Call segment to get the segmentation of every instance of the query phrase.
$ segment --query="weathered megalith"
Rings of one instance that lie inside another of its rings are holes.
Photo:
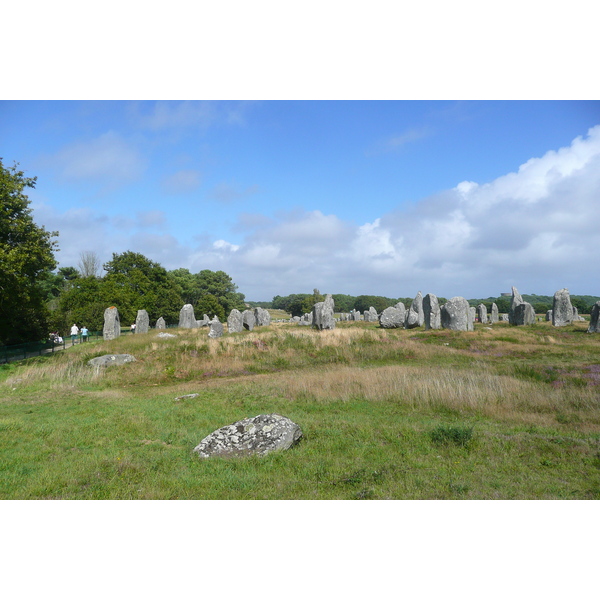
[[[512,295],[511,306],[508,315],[508,320],[511,325],[529,325],[535,323],[535,312],[531,304],[524,302],[516,287],[512,286]]]
[[[219,320],[217,316],[215,315],[212,321],[210,321],[208,337],[212,339],[217,338],[223,336],[224,329],[222,324]]]
[[[243,328],[247,330],[252,331],[255,325],[256,320],[255,318],[254,311],[250,310],[244,310],[242,314],[242,320]]]
[[[469,317],[471,324],[471,328],[472,330],[476,319],[476,308],[472,306],[469,306]]]
[[[206,314],[203,314],[203,319],[197,320],[197,327],[201,328],[204,327],[209,327],[211,322],[211,318]]]
[[[581,316],[579,315],[577,307],[573,306],[573,322],[584,321],[586,320]]]
[[[104,313],[103,338],[105,341],[114,339],[120,336],[120,320],[117,308],[113,306],[106,309]]]
[[[88,361],[88,365],[97,367],[101,367],[117,365],[122,365],[131,362],[135,362],[136,358],[129,354],[110,354],[94,358]]]
[[[441,315],[438,298],[433,294],[427,294],[423,299],[424,326],[426,330],[433,329],[437,329],[441,328]]]
[[[590,314],[591,318],[589,327],[587,331],[589,333],[600,333],[600,301],[597,301],[593,306]]]
[[[163,317],[159,317],[159,319],[157,320],[155,328],[158,329],[166,329],[166,323]]]
[[[183,328],[197,328],[198,324],[194,314],[194,310],[192,304],[185,304],[180,311],[179,322],[178,327]]]
[[[552,313],[552,324],[557,327],[571,324],[574,320],[573,309],[570,299],[570,295],[568,289],[564,288],[554,293]]]
[[[255,320],[256,326],[269,326],[271,322],[271,318],[270,314],[267,310],[257,306],[254,310],[255,316]]]
[[[419,291],[417,295],[412,302],[410,307],[407,313],[406,318],[405,325],[406,329],[410,329],[422,326],[424,322],[423,300],[422,293]]]
[[[362,320],[362,316],[360,312],[355,309],[351,309],[353,310],[350,313],[350,320],[353,321],[358,321]]]
[[[323,302],[319,302],[314,305],[312,315],[313,315],[312,324],[313,327],[320,330],[330,330],[335,328],[334,307],[334,301],[331,294],[327,294],[325,299]]]
[[[545,319],[547,322],[552,321],[552,310],[548,310],[546,313]]]
[[[377,322],[378,320],[378,315],[377,311],[372,305],[369,309],[364,311],[364,321],[367,322]]]
[[[482,303],[480,303],[477,307],[477,315],[479,319],[479,322],[483,324],[487,324],[488,322],[488,318],[487,307]]]
[[[498,322],[499,318],[498,308],[496,304],[497,303],[492,303],[490,317],[490,323],[493,324]]]
[[[137,334],[148,333],[149,329],[149,316],[147,311],[143,309],[137,311],[135,332]]]
[[[227,328],[229,333],[237,333],[243,331],[243,320],[242,313],[237,309],[232,309],[229,316],[227,320]]]
[[[288,418],[277,414],[264,414],[251,418],[247,418],[221,428],[208,435],[193,450],[202,458],[209,458],[213,456],[229,456],[264,455],[270,452],[288,449],[298,442],[302,436],[301,428]]]
[[[453,297],[444,304],[441,308],[441,322],[442,328],[458,331],[473,331],[473,326],[470,314],[470,307],[468,301],[462,297]]]
[[[530,303],[524,302],[515,307],[513,314],[514,325],[530,325],[536,323],[536,316],[533,307]]]
[[[394,307],[389,307],[384,309],[379,317],[379,323],[382,328],[403,328],[405,319],[405,311],[399,309]]]

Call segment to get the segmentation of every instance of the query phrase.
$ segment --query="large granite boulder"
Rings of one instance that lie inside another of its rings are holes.
[[[295,444],[302,436],[302,432],[299,426],[289,419],[277,414],[263,414],[252,418],[248,418],[218,429],[203,439],[193,450],[202,458],[207,458],[215,456],[241,456],[254,454],[263,455],[273,451],[286,450]]]
[[[223,336],[224,329],[222,324],[219,320],[217,316],[215,316],[209,325],[210,329],[208,335],[208,337],[212,339],[217,338]]]
[[[266,326],[270,325],[271,321],[271,317],[269,312],[265,309],[257,306],[254,310],[256,326]]]
[[[335,328],[334,307],[334,301],[331,294],[327,294],[325,299],[323,302],[319,302],[315,304],[312,312],[313,316],[312,324],[314,328],[321,330],[330,330]]]
[[[364,311],[364,321],[367,322],[377,322],[378,320],[378,315],[377,310],[373,307],[371,306],[368,310]]]
[[[424,320],[423,301],[422,293],[419,291],[417,295],[412,302],[406,316],[405,327],[408,329],[410,329],[422,326],[424,324]]]
[[[441,308],[441,322],[442,328],[458,331],[473,331],[473,323],[471,319],[469,302],[463,297],[453,297],[444,304]]]
[[[242,320],[243,328],[247,330],[252,331],[255,325],[256,321],[254,311],[250,310],[244,310],[242,314]]]
[[[552,324],[557,327],[571,324],[574,320],[573,309],[570,299],[570,295],[568,289],[564,288],[554,293],[552,313]]]
[[[160,318],[156,321],[156,325],[155,327],[157,330],[166,329],[166,323],[164,318],[162,317],[158,317]]]
[[[104,313],[103,338],[106,341],[114,339],[120,336],[121,329],[120,328],[120,317],[117,308],[113,306],[106,309]]]
[[[185,304],[180,311],[178,327],[183,328],[197,328],[198,324],[194,312],[194,307],[190,304]]]
[[[237,333],[243,331],[243,322],[242,313],[236,309],[232,309],[229,316],[227,320],[227,328],[229,333]]]
[[[148,333],[149,329],[149,316],[146,310],[142,309],[137,311],[135,332],[137,334]]]
[[[122,365],[131,362],[135,362],[136,358],[129,354],[110,354],[97,357],[88,361],[88,365],[98,367],[103,367],[117,365]]]
[[[591,316],[590,324],[587,331],[589,333],[600,333],[600,301],[597,301],[593,306],[591,310],[590,316]]]
[[[524,301],[516,288],[512,285],[512,297],[511,304],[508,315],[508,320],[511,325],[530,325],[535,323],[535,312],[531,304]]]
[[[401,328],[404,326],[405,316],[405,311],[399,309],[395,307],[389,307],[384,309],[379,317],[379,323],[382,328]]]
[[[513,314],[513,324],[518,326],[523,325],[531,325],[536,322],[536,318],[535,311],[530,303],[524,302],[515,307]]]
[[[423,299],[424,326],[426,330],[433,329],[437,329],[441,328],[441,315],[438,298],[433,294],[427,294]]]

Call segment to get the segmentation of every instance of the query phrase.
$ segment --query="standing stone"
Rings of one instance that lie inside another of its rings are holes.
[[[552,313],[552,323],[555,327],[570,325],[573,321],[573,308],[571,304],[569,290],[564,288],[554,293]]]
[[[433,294],[428,294],[424,297],[423,302],[424,324],[426,330],[433,329],[441,329],[441,315],[438,298]]]
[[[593,306],[590,314],[591,318],[589,327],[587,331],[589,333],[600,333],[600,301],[597,301]]]
[[[236,309],[232,309],[229,316],[227,320],[227,327],[229,333],[237,333],[243,331],[243,320],[242,313]]]
[[[163,317],[159,317],[159,318],[156,323],[156,329],[166,329],[166,323]]]
[[[330,330],[335,328],[334,309],[334,301],[331,294],[327,294],[325,299],[323,302],[319,302],[314,305],[313,312],[313,319],[312,326],[320,330]]]
[[[469,330],[473,330],[474,325],[476,318],[476,308],[471,306],[469,306],[469,317],[471,325],[471,329]]]
[[[477,310],[477,315],[481,324],[486,324],[488,323],[488,317],[487,310],[486,306],[482,303],[478,305]]]
[[[255,316],[256,326],[269,326],[271,322],[271,318],[270,314],[267,310],[257,306],[254,310]]]
[[[353,310],[350,313],[350,320],[355,321],[359,321],[361,320],[361,316],[360,312],[355,309],[351,309]]]
[[[412,302],[410,307],[406,316],[406,323],[405,328],[410,329],[422,326],[424,324],[424,320],[423,301],[422,293],[419,291],[417,295]]]
[[[223,336],[223,324],[219,320],[217,316],[215,315],[209,326],[210,330],[207,336],[212,339],[217,338]]]
[[[535,311],[530,303],[524,302],[516,306],[513,315],[514,325],[531,325],[536,322],[536,318]]]
[[[378,314],[375,308],[374,307],[370,307],[368,311],[364,311],[364,321],[369,322],[377,322],[378,320]]]
[[[548,310],[546,313],[546,315],[545,319],[547,322],[552,321],[552,315],[553,311],[552,310]]]
[[[142,309],[137,311],[135,332],[137,334],[148,333],[149,329],[149,316],[146,310]]]
[[[405,313],[406,312],[394,307],[388,307],[382,312],[379,318],[379,323],[382,328],[402,328],[404,325],[405,317]]]
[[[524,302],[516,287],[512,286],[512,297],[511,306],[508,315],[508,320],[511,325],[530,325],[535,323],[535,312],[531,304]]]
[[[180,311],[179,322],[178,327],[183,328],[197,328],[198,324],[194,314],[194,310],[192,304],[185,304]]]
[[[113,306],[106,309],[104,313],[103,340],[111,340],[116,338],[120,336],[120,320],[117,308]]]
[[[496,304],[497,303],[492,303],[491,309],[490,322],[492,324],[497,323],[499,319],[498,308]]]
[[[242,321],[244,329],[252,331],[255,325],[256,320],[255,318],[254,311],[248,310],[244,310],[242,314]]]
[[[441,308],[441,324],[443,328],[458,331],[473,331],[473,326],[470,315],[470,307],[468,301],[462,297],[453,297],[444,304]]]

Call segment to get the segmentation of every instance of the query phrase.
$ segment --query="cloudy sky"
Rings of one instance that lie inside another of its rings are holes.
[[[270,300],[274,296],[319,290],[333,293],[414,296],[418,290],[444,296],[489,297],[516,287],[523,293],[551,294],[565,286],[573,293],[600,295],[600,280],[595,274],[595,255],[600,242],[600,101],[0,101],[0,136],[5,166],[17,161],[29,176],[38,176],[37,188],[29,192],[36,222],[58,232],[60,266],[77,265],[81,251],[95,251],[103,262],[126,250],[138,251],[169,269],[221,269],[230,274],[248,300]]]

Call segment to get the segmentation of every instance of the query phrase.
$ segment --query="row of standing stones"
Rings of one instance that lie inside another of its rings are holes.
[[[383,310],[380,314],[372,307],[363,314],[356,310],[341,314],[338,320],[334,316],[334,301],[331,294],[327,295],[324,301],[315,304],[312,312],[289,320],[300,325],[311,326],[319,330],[335,329],[336,320],[347,321],[356,321],[360,320],[378,322],[382,328],[401,328],[410,329],[425,326],[425,330],[442,328],[460,331],[473,331],[476,320],[483,324],[493,324],[502,319],[515,326],[532,325],[537,319],[532,305],[524,301],[516,288],[512,286],[512,300],[508,314],[499,315],[497,305],[493,303],[489,315],[485,305],[481,304],[477,307],[471,307],[465,298],[457,296],[440,305],[435,294],[427,294],[424,298],[419,291],[408,309],[400,302]],[[261,307],[253,310],[232,310],[227,320],[227,332],[234,333],[270,325],[271,319],[269,312]],[[584,320],[571,304],[569,291],[565,287],[554,294],[553,307],[546,315],[546,320],[558,327]],[[209,338],[217,338],[223,335],[224,327],[216,316],[211,320],[206,314],[202,320],[196,319],[192,304],[186,304],[181,308],[178,327],[183,328],[209,327]],[[120,336],[120,320],[117,308],[113,306],[105,310],[103,336],[106,341]],[[592,308],[588,333],[600,333],[600,300]],[[150,328],[147,310],[139,310],[136,319],[136,333],[147,333]],[[166,323],[162,317],[156,321],[156,329],[166,329]]]

